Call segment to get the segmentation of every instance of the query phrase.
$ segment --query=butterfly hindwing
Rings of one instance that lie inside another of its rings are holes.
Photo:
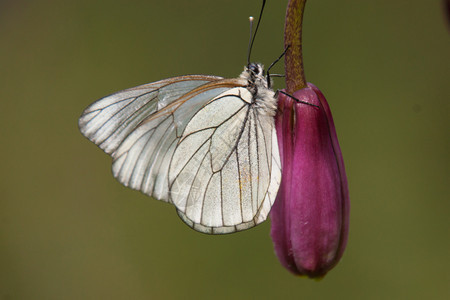
[[[280,180],[279,155],[272,117],[264,115],[252,103],[252,95],[246,88],[237,87],[227,91],[213,99],[194,115],[188,124],[174,152],[169,170],[170,197],[180,216],[186,223],[195,229],[207,233],[227,233],[247,229],[265,220],[273,203]]]

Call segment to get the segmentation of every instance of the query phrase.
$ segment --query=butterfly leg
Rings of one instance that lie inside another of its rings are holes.
[[[280,56],[268,67],[266,71],[267,73],[267,80],[270,88],[271,83],[270,76],[270,69],[285,55],[290,46],[291,45],[288,45]],[[283,75],[281,76],[271,75],[275,77],[281,77],[285,75]]]
[[[275,97],[279,96],[278,95],[278,93],[282,93],[283,94],[290,97],[299,103],[300,103],[312,106],[318,108],[319,108],[319,106],[314,104],[309,103],[298,99],[291,95],[283,91],[279,90],[277,90],[275,94]]]

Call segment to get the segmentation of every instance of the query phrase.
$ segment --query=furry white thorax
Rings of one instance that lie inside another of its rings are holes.
[[[244,71],[240,74],[239,78],[247,81],[247,88],[253,96],[253,102],[256,107],[261,114],[266,115],[273,117],[276,113],[277,103],[275,96],[275,92],[269,87],[269,83],[264,75],[264,65],[257,63],[251,63],[248,67],[246,66],[244,67]]]

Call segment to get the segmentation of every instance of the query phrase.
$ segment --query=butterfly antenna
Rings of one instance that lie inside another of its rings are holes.
[[[247,62],[247,68],[250,64],[250,54],[252,43],[252,36],[253,32],[252,30],[253,26],[253,22],[254,18],[251,16],[249,17],[250,25],[250,34],[248,47]]]
[[[248,51],[247,65],[250,65],[250,57],[253,44],[259,27],[263,12],[266,1],[267,0],[263,0],[263,1],[260,13],[256,27],[254,34],[252,34],[253,21],[253,17],[250,17],[250,35]]]

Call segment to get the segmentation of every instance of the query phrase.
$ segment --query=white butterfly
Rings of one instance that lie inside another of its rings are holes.
[[[139,86],[116,93],[101,99],[86,108],[79,120],[80,132],[113,157],[113,174],[123,184],[155,198],[174,204],[182,220],[197,231],[213,234],[229,233],[250,228],[265,220],[275,199],[281,179],[280,160],[274,122],[276,107],[275,95],[263,73],[263,66],[259,64],[250,64],[237,79],[224,79],[220,77],[199,75],[181,76]]]
[[[215,76],[194,75],[175,77],[121,91],[101,99],[86,108],[79,120],[80,132],[113,157],[113,174],[123,184],[155,198],[174,204],[183,221],[197,231],[213,234],[224,234],[251,228],[265,220],[275,199],[281,180],[280,159],[274,123],[276,108],[275,92],[270,88],[270,77],[265,78],[262,64],[249,63],[237,79],[225,79]],[[265,4],[264,0],[254,36],[250,35],[248,60]],[[250,33],[254,18],[250,17]]]

